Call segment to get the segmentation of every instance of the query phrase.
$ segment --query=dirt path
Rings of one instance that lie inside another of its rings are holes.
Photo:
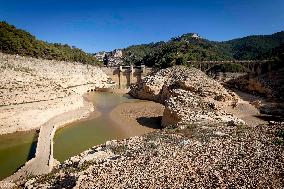
[[[260,114],[259,110],[252,105],[250,103],[257,100],[261,101],[261,103],[266,103],[265,99],[246,93],[239,91],[234,90],[234,92],[240,99],[236,107],[234,108],[233,108],[230,106],[226,107],[225,110],[226,112],[234,114],[236,116],[241,119],[245,121],[247,125],[252,127],[258,125],[268,123],[262,119],[259,118]]]

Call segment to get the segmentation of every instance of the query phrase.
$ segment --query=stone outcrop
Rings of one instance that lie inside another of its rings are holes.
[[[174,67],[161,70],[154,74],[146,77],[139,83],[131,87],[130,94],[135,97],[142,99],[152,100],[161,103],[165,105],[165,109],[162,121],[162,126],[195,124],[202,123],[208,124],[217,123],[240,124],[244,124],[243,121],[222,110],[225,106],[230,106],[236,103],[238,99],[233,93],[229,93],[223,86],[216,81],[210,78],[204,73],[194,68],[189,68],[181,66]]]

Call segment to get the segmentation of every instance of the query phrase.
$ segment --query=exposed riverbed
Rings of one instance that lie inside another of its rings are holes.
[[[128,122],[124,119],[122,114],[118,114],[123,111],[124,107],[130,105],[128,106],[132,109],[136,107],[130,107],[131,104],[146,106],[142,104],[149,102],[140,100],[132,98],[128,95],[124,94],[118,94],[103,92],[95,92],[93,93],[88,93],[87,98],[93,102],[96,111],[86,119],[84,119],[68,125],[58,130],[55,135],[54,140],[54,158],[61,162],[91,147],[105,142],[109,140],[127,138],[133,136],[140,135],[144,134],[153,130],[153,127],[159,127],[160,122],[155,119],[153,120],[153,124],[152,128],[145,125],[143,126],[130,120]],[[118,110],[120,105],[125,106],[120,110]],[[162,109],[160,108],[159,114],[162,114]]]
[[[163,105],[153,102],[135,99],[125,94],[119,94],[103,92],[93,92],[84,95],[88,100],[94,104],[95,110],[88,117],[67,125],[56,131],[53,148],[54,150],[54,157],[61,162],[94,146],[105,142],[109,140],[129,138],[129,137],[141,135],[152,131],[160,126],[160,119],[163,112]],[[29,160],[34,157],[37,143],[38,134],[34,131],[28,132],[19,132],[0,136],[0,180],[14,173]],[[35,168],[31,166],[26,169]],[[40,163],[35,161],[32,163]]]

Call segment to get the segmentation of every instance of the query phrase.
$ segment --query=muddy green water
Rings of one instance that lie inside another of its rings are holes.
[[[38,134],[34,131],[30,131],[32,132],[19,132],[11,134],[1,135],[0,138],[0,180],[12,174],[18,170],[21,166],[25,164],[25,162],[33,157],[34,157],[36,146],[36,142]]]
[[[116,139],[121,139],[130,137],[129,133],[125,132],[125,129],[122,128],[121,123],[118,123],[110,119],[109,113],[118,105],[124,103],[133,102],[137,102],[141,100],[131,98],[129,95],[116,94],[103,92],[95,92],[93,93],[89,93],[89,99],[91,99],[95,105],[96,109],[101,112],[101,116],[95,118],[91,118],[79,121],[68,125],[58,130],[55,135],[54,142],[54,157],[61,162],[90,148],[96,145],[101,144],[109,140]],[[141,129],[135,134],[140,135],[141,133]]]

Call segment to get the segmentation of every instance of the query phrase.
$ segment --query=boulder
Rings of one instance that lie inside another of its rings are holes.
[[[137,98],[155,101],[165,105],[162,121],[162,126],[180,125],[196,123],[213,124],[219,123],[238,124],[244,124],[244,122],[230,114],[229,114],[222,110],[223,108],[232,104],[237,100],[235,95],[231,95],[223,86],[216,81],[210,78],[203,72],[194,68],[190,68],[182,66],[175,66],[167,69],[163,69],[152,75],[144,77],[141,82],[131,87],[130,94]]]

